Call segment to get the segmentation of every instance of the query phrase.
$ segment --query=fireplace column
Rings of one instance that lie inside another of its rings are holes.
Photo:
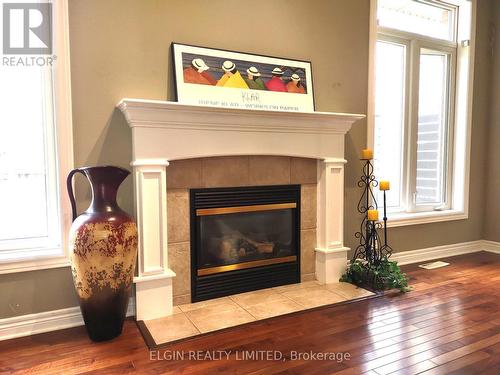
[[[138,257],[137,272],[138,276],[134,278],[136,289],[136,320],[149,320],[173,314],[173,300],[172,279],[176,275],[168,266],[167,215],[166,174],[167,160],[159,159],[137,160],[132,163],[134,180],[135,208],[138,227]]]
[[[344,246],[343,238],[344,190],[344,164],[347,162],[343,159],[327,159],[318,161],[318,173],[319,179],[318,188],[317,211],[318,217],[317,242],[315,266],[316,277],[319,282],[323,283],[331,283],[338,282],[340,277],[346,268],[347,262],[347,253],[350,249]]]

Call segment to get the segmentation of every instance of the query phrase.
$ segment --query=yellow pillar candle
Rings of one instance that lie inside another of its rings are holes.
[[[364,160],[369,160],[373,159],[373,150],[369,149],[363,149],[362,151],[362,155],[361,159]]]
[[[390,190],[390,181],[385,180],[381,180],[380,182],[379,189],[382,191],[386,190]]]
[[[378,210],[368,210],[368,220],[371,221],[378,221]]]

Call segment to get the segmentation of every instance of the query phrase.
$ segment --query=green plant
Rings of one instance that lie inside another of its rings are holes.
[[[339,281],[352,283],[359,286],[368,286],[375,290],[379,290],[398,289],[402,292],[407,292],[411,289],[408,283],[408,278],[406,274],[402,272],[396,261],[390,261],[387,257],[383,257],[379,264],[370,266],[366,261],[358,259],[351,261],[345,273]]]

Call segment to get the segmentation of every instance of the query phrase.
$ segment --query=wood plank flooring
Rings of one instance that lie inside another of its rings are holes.
[[[391,295],[366,301],[316,310],[254,323],[167,346],[157,351],[149,352],[133,320],[127,320],[122,336],[110,342],[97,344],[91,343],[81,327],[0,342],[0,374],[22,373],[63,374],[216,374],[379,374],[500,374],[500,255],[483,252],[445,259],[452,265],[439,269],[425,270],[413,265],[404,267],[412,279],[413,291],[404,295]],[[350,360],[312,360],[303,356],[324,352],[333,353],[349,353]],[[252,353],[256,356],[283,356],[285,360],[254,360],[241,358]],[[189,355],[220,357],[220,360],[190,360]],[[291,360],[295,353],[303,353],[301,360]],[[174,353],[185,358],[168,360]]]

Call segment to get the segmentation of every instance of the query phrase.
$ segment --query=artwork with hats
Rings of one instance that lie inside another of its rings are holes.
[[[241,109],[309,112],[314,110],[311,63],[306,61],[286,59],[282,58],[180,44],[172,43],[172,50],[177,99],[181,103],[200,105]]]

